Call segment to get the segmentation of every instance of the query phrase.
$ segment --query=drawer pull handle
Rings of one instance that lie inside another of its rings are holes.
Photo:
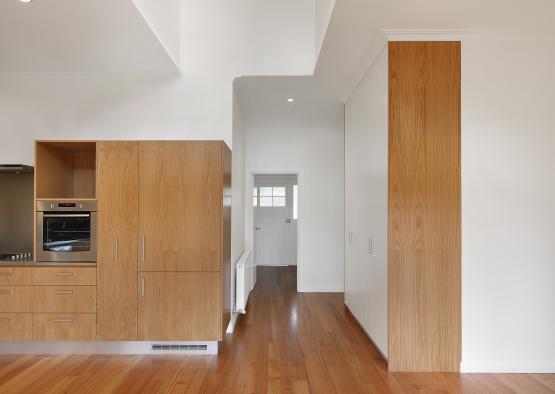
[[[0,323],[8,323],[10,322],[10,318],[0,318]]]
[[[73,321],[73,319],[55,319],[54,322],[57,323],[72,323]]]
[[[56,294],[63,294],[61,295],[69,294],[73,294],[73,290],[58,290],[57,289]]]
[[[0,292],[0,294],[4,294],[8,295],[10,294],[10,290],[8,289],[1,289]]]
[[[0,276],[10,276],[13,274],[10,272],[0,272]]]
[[[56,276],[62,276],[64,277],[73,276],[73,272],[58,272],[57,271]]]

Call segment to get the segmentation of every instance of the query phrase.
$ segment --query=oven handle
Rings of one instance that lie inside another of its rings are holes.
[[[90,214],[43,214],[43,217],[59,217],[57,218],[64,217],[90,217]]]

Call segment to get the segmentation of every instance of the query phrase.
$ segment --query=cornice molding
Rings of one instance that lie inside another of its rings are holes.
[[[388,41],[462,41],[467,36],[485,32],[484,30],[478,29],[381,29],[381,33],[386,37]]]

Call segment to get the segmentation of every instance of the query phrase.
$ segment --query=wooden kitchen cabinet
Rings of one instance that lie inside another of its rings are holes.
[[[0,267],[0,286],[21,285],[33,285],[33,275],[31,267]]]
[[[37,146],[37,198],[96,198],[98,203],[97,266],[64,265],[45,267],[22,268],[0,267],[0,312],[6,316],[0,322],[0,338],[24,338],[43,341],[85,340],[118,341],[148,340],[221,341],[231,315],[230,307],[231,265],[230,247],[231,199],[231,151],[223,141],[38,141]]]
[[[139,340],[193,340],[216,341],[222,339],[221,314],[221,274],[216,272],[144,272],[139,275],[140,294],[139,299]]]
[[[33,312],[38,313],[96,313],[96,286],[34,286],[32,299],[33,307]]]
[[[91,267],[60,266],[58,267],[33,267],[32,275],[33,277],[33,283],[36,285],[51,285],[55,286],[72,285],[85,285],[89,286],[96,285],[96,267]]]
[[[0,313],[0,341],[23,341],[32,340],[32,313]]]
[[[43,341],[90,341],[96,339],[96,314],[38,314],[36,313],[32,315],[33,322],[32,325],[32,339]]]
[[[0,286],[0,312],[32,312],[32,294],[33,286]]]
[[[97,289],[97,334],[99,340],[137,340],[137,245],[138,223],[138,142],[120,141],[104,141],[98,143],[97,159],[98,163],[97,175],[98,193],[98,216]]]
[[[37,199],[95,199],[96,141],[36,141],[35,148],[35,191]]]
[[[221,270],[222,188],[223,183],[222,162],[222,152],[225,145],[220,141],[140,141],[139,146],[139,271],[217,271]]]

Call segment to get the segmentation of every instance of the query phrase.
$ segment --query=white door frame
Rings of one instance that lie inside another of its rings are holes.
[[[245,195],[246,206],[250,213],[250,217],[251,221],[250,226],[246,226],[245,230],[249,232],[248,236],[251,241],[253,257],[254,259],[254,213],[253,198],[254,176],[257,175],[297,175],[298,195],[298,201],[297,238],[297,292],[304,292],[304,288],[302,279],[303,275],[303,217],[302,213],[304,197],[303,196],[303,170],[296,169],[282,170],[255,169],[251,170],[248,170],[248,181],[246,182],[247,188]]]

